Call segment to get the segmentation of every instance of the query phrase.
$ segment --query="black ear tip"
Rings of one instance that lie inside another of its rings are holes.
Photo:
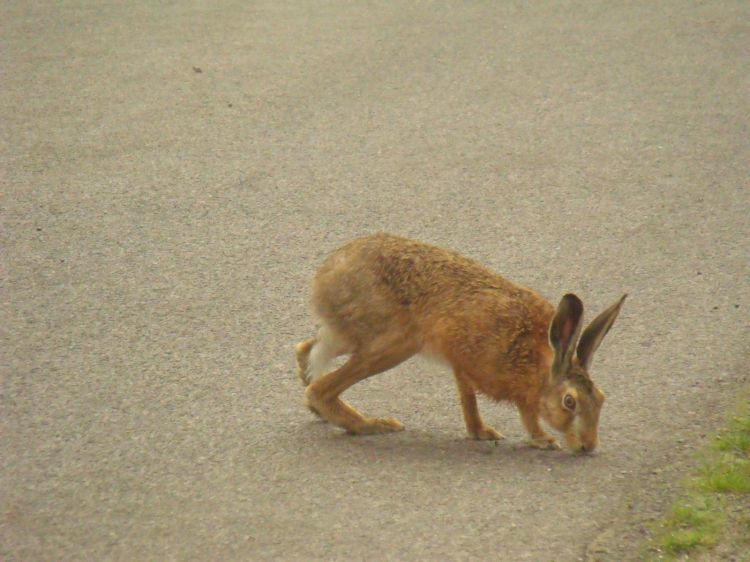
[[[566,305],[572,309],[581,312],[583,309],[583,304],[580,298],[576,295],[572,293],[568,293],[563,296],[561,300],[560,305]]]

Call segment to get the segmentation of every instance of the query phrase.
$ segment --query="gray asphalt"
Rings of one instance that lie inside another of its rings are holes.
[[[748,378],[750,103],[750,3],[727,0],[539,3],[481,2],[150,2],[106,3],[9,1],[3,3],[1,113],[3,186],[1,551],[4,560],[619,560],[637,557],[647,521],[665,507],[694,454],[725,418]],[[353,439],[315,420],[306,409],[294,369],[293,344],[314,332],[306,301],[309,280],[325,254],[348,239],[382,229],[460,250],[554,300],[571,290],[583,297],[589,316],[625,292],[631,295],[593,366],[593,375],[608,396],[601,419],[601,453],[590,458],[524,448],[521,421],[510,406],[480,403],[485,419],[508,436],[498,446],[466,440],[452,375],[435,364],[411,362],[353,388],[347,398],[366,413],[399,417],[408,429],[402,434]]]

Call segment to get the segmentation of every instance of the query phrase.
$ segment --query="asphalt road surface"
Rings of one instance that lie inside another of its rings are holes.
[[[748,379],[750,108],[750,4],[740,1],[666,2],[290,2],[231,0],[212,2],[30,2],[3,2],[0,119],[2,130],[2,517],[0,554],[6,561],[69,560],[619,560],[638,557],[645,522],[664,508],[691,458],[721,424]],[[292,345],[314,332],[307,301],[310,278],[326,253],[352,237],[383,230],[454,248],[556,301],[569,290],[582,296],[589,317],[626,291],[631,295],[591,369],[608,398],[600,421],[601,453],[587,457],[528,449],[518,415],[511,406],[481,402],[484,418],[508,437],[498,445],[467,440],[452,374],[438,365],[413,361],[354,387],[346,397],[368,414],[399,417],[408,430],[396,435],[353,438],[315,420],[303,405]]]

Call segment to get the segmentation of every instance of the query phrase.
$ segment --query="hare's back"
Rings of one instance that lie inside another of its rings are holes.
[[[426,303],[435,298],[443,300],[449,295],[456,296],[490,289],[505,292],[514,292],[520,288],[475,261],[448,250],[419,242],[387,234],[377,234],[355,240],[335,251],[327,258],[316,275],[314,286],[314,300],[342,303],[368,300],[378,305],[408,307]]]

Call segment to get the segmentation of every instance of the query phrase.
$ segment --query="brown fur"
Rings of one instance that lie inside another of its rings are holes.
[[[534,447],[557,448],[556,440],[545,433],[540,424],[540,417],[565,434],[568,444],[577,451],[596,448],[598,416],[604,398],[583,368],[618,314],[622,299],[593,322],[581,338],[587,341],[586,362],[579,362],[574,354],[583,308],[576,296],[566,294],[558,309],[535,292],[512,283],[474,261],[447,250],[386,234],[378,234],[353,241],[329,255],[313,280],[313,307],[323,326],[318,336],[297,344],[297,358],[310,409],[324,419],[355,434],[380,433],[404,429],[397,420],[367,418],[338,397],[354,383],[395,366],[417,353],[438,357],[453,367],[468,433],[476,439],[499,439],[503,436],[483,422],[477,409],[476,392],[516,404]],[[343,366],[310,382],[308,360],[317,345],[325,359],[339,355],[351,355]],[[574,413],[562,406],[565,394],[575,395]]]

